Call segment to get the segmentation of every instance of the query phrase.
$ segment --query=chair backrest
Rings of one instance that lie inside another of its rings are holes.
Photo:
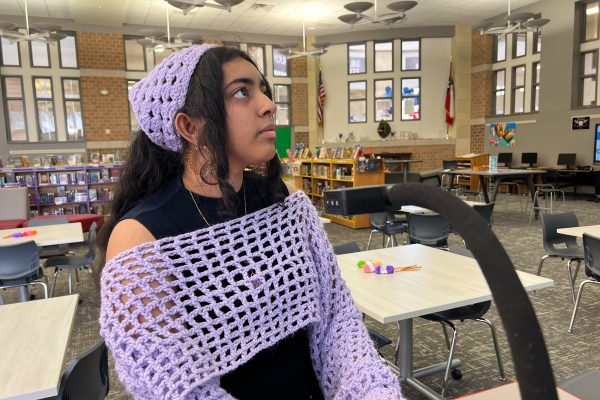
[[[595,278],[596,280],[600,280],[600,238],[590,235],[584,233],[583,238],[584,253],[585,263],[585,269],[586,275]]]
[[[387,223],[389,218],[389,214],[386,212],[382,212],[378,213],[372,213],[370,216],[371,227],[374,229],[382,229]]]
[[[337,255],[352,253],[356,252],[360,252],[360,248],[358,244],[354,241],[350,241],[352,242],[348,242],[334,246],[333,247],[334,253]]]
[[[93,222],[89,229],[88,233],[87,242],[88,250],[86,254],[86,258],[87,257],[90,264],[93,262],[95,255],[94,247],[97,229],[97,225],[96,222]]]
[[[67,217],[63,215],[56,215],[58,216],[54,216],[51,218],[33,218],[27,222],[29,227],[40,226],[54,225],[61,224],[65,224],[69,223]]]
[[[104,340],[101,340],[89,350],[75,358],[67,367],[61,378],[61,381],[56,399],[87,399],[100,400],[105,398],[109,391],[108,353]]]
[[[8,187],[0,189],[0,204],[3,204],[0,208],[0,220],[17,219],[28,220],[30,211],[28,196],[28,191],[27,187],[6,188]]]
[[[39,251],[35,242],[32,240],[21,243],[12,245],[0,246],[0,281],[24,277],[38,271],[39,267]]]
[[[442,163],[442,167],[445,171],[447,169],[452,170],[456,170],[458,167],[458,162],[455,160],[443,160]]]
[[[555,250],[555,245],[561,244],[570,247],[578,247],[577,242],[575,237],[557,233],[557,229],[580,226],[576,216],[574,212],[566,212],[564,213],[551,214],[545,213],[541,213],[543,247],[548,251],[552,251]]]
[[[492,202],[490,203],[478,205],[473,205],[473,209],[485,220],[489,227],[491,227],[493,222],[492,213],[493,215],[493,209],[495,204],[496,203]]]
[[[410,214],[408,218],[408,226],[409,240],[411,244],[419,243],[425,245],[436,247],[446,247],[449,234],[449,223],[443,215],[437,214]]]

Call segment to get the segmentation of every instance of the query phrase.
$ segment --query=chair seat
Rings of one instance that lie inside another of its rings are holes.
[[[47,259],[44,264],[44,267],[48,268],[52,267],[65,268],[77,268],[85,266],[90,265],[90,261],[87,257],[83,256],[55,256]]]
[[[420,318],[422,318],[431,321],[439,322],[443,321],[471,319],[481,318],[487,312],[491,304],[491,300],[482,302],[466,306],[459,307],[425,315]]]
[[[379,230],[386,234],[390,235],[402,233],[406,232],[408,228],[406,224],[405,223],[397,222],[390,222],[392,223],[388,223],[381,228]]]
[[[16,276],[15,275],[11,276],[2,276],[2,279],[0,279],[0,286],[11,286],[20,284],[24,282],[32,282],[43,278],[43,270],[44,269],[40,268],[36,271],[27,273]]]
[[[570,247],[566,248],[553,248],[552,250],[546,251],[548,255],[556,257],[575,258],[579,258],[583,259],[584,255],[584,250],[580,247]]]

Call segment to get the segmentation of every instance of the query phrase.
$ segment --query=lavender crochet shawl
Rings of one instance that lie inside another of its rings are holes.
[[[118,376],[130,393],[137,399],[234,399],[219,386],[221,376],[239,367],[260,351],[269,347],[302,328],[308,328],[312,363],[326,399],[402,399],[398,379],[379,359],[348,290],[340,276],[335,256],[311,202],[301,191],[286,198],[283,206],[277,204],[231,221],[185,234],[139,245],[116,256],[105,266],[101,281],[101,332],[115,359]]]

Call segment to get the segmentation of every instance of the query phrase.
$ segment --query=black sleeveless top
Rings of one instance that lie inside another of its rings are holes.
[[[310,356],[307,330],[301,330],[280,341],[272,347],[261,351],[246,363],[221,377],[221,387],[231,395],[240,400],[253,399],[287,399],[292,400],[323,399],[323,395],[313,369]],[[158,192],[152,195],[127,212],[122,219],[135,219],[147,228],[156,239],[178,235],[206,227],[204,220],[193,202],[189,192],[183,185],[179,176]],[[244,216],[244,189],[246,200],[246,207],[248,214],[273,204],[266,196],[266,182],[260,177],[252,173],[244,173],[244,186],[237,194],[240,201],[236,216]],[[192,194],[204,217],[211,225],[235,218],[219,215],[218,210],[218,199]],[[280,189],[286,196],[290,193],[282,181]]]

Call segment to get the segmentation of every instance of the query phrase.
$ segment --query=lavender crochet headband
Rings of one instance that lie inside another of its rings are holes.
[[[183,107],[191,76],[201,56],[208,50],[218,46],[210,44],[203,44],[189,47],[171,54],[152,70],[149,75],[134,85],[129,92],[129,100],[133,108],[134,113],[141,128],[149,139],[157,145],[165,149],[181,153],[183,141],[174,128],[174,121],[176,113]]]

